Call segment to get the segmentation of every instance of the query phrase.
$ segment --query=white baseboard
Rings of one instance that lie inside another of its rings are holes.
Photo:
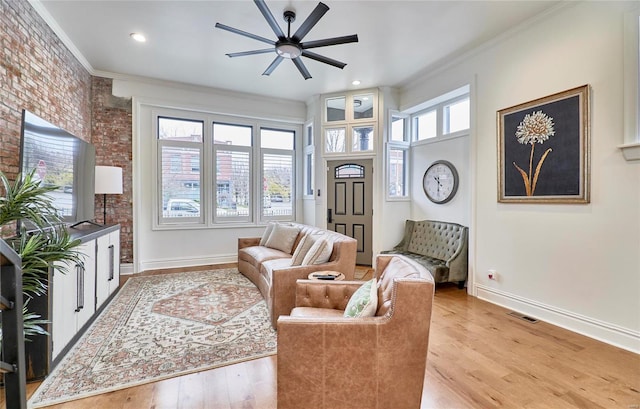
[[[233,263],[237,262],[237,253],[232,253],[234,254],[220,255],[209,257],[203,257],[197,258],[191,257],[187,258],[183,258],[161,259],[148,261],[140,264],[139,268],[139,272],[150,270],[175,268],[192,267],[206,265],[229,263]]]
[[[640,332],[629,329],[578,314],[499,290],[479,284],[475,284],[475,293],[478,298],[527,315],[560,327],[635,353],[640,353]]]
[[[134,274],[134,268],[133,263],[123,263],[121,264],[120,265],[120,275],[129,275]]]

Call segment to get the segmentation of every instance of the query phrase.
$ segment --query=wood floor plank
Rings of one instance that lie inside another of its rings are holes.
[[[640,356],[543,322],[533,324],[511,316],[506,309],[469,296],[454,286],[438,286],[435,296],[428,357],[421,409],[485,409],[489,408],[566,409],[607,408],[640,409]],[[277,401],[277,356],[271,356],[194,374],[170,379],[54,406],[54,409],[253,409],[275,409]],[[28,385],[29,395],[38,387],[36,383]]]

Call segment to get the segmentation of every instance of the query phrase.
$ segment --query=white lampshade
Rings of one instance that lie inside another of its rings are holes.
[[[109,166],[95,166],[95,194],[123,194],[122,172],[122,168]]]

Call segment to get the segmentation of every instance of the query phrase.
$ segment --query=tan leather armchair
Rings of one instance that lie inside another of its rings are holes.
[[[298,280],[296,290],[296,306],[289,316],[281,316],[278,321],[278,367],[277,371],[278,393],[278,409],[364,409],[371,408],[408,409],[420,407],[426,364],[434,287],[433,277],[423,266],[403,256],[395,255],[378,255],[375,274],[378,279],[378,308],[375,316],[366,318],[343,318],[343,312],[351,296],[363,282],[356,281],[331,282],[311,280]]]

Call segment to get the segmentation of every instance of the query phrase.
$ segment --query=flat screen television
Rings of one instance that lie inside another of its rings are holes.
[[[44,184],[58,188],[49,193],[61,218],[65,223],[73,224],[94,220],[95,170],[95,149],[93,145],[23,109],[20,164],[21,174],[26,174],[36,169],[35,176]]]

